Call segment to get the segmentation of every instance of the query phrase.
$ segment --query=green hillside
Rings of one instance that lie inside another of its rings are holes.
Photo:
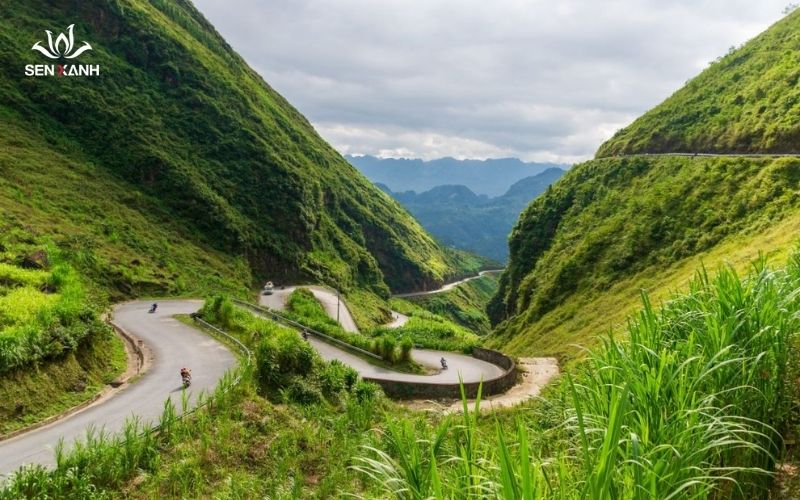
[[[597,157],[628,154],[670,152],[764,153],[800,153],[800,27],[800,11],[795,11],[759,36],[714,62],[708,68],[669,98],[620,131],[597,151]]]
[[[637,306],[639,290],[646,289],[657,299],[685,286],[698,265],[714,266],[728,261],[741,270],[761,252],[782,257],[791,249],[800,233],[800,158],[693,157],[644,156],[617,158],[607,156],[636,153],[730,151],[763,152],[800,150],[800,141],[791,137],[797,120],[793,95],[800,95],[794,82],[790,93],[785,86],[789,74],[800,75],[800,59],[797,55],[799,15],[794,13],[742,48],[727,55],[673,96],[622,131],[600,148],[597,159],[576,166],[524,211],[510,238],[510,262],[488,311],[497,331],[491,343],[521,354],[553,354],[569,358],[579,353],[577,345],[593,346],[598,335],[624,324],[625,316]]]
[[[270,279],[280,283],[304,281],[334,285],[351,300],[360,324],[370,327],[387,319],[389,292],[433,287],[447,279],[474,272],[482,263],[478,258],[441,248],[403,209],[364,178],[316,134],[309,122],[247,66],[188,1],[132,0],[90,2],[15,1],[0,4],[0,433],[23,426],[89,399],[121,370],[122,346],[98,318],[111,302],[146,296],[202,296],[223,291],[245,296],[254,284]],[[37,42],[49,48],[47,29],[55,40],[72,25],[76,48],[89,41],[92,48],[75,59],[51,60],[30,48]],[[100,65],[99,77],[26,77],[26,65],[63,64]],[[30,255],[41,257],[30,270]]]
[[[249,286],[256,279],[324,281],[346,289],[363,289],[385,296],[389,291],[429,287],[458,272],[458,256],[447,254],[391,199],[378,191],[318,136],[308,121],[249,68],[188,1],[125,0],[87,3],[28,1],[4,2],[0,10],[0,220],[18,220],[28,231],[49,237],[59,246],[75,248],[91,275],[118,296],[146,293],[191,293],[225,284],[230,288]],[[101,66],[99,78],[24,77],[24,65],[52,62],[31,49],[33,42],[46,40],[45,29],[60,33],[73,23],[76,41],[88,40],[94,48],[74,61]]]

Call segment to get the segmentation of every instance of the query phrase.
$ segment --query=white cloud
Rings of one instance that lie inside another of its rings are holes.
[[[473,139],[456,136],[443,135],[435,132],[415,131],[392,127],[383,130],[348,126],[335,123],[323,123],[315,125],[318,132],[336,145],[342,154],[365,154],[364,150],[370,150],[377,144],[379,148],[367,153],[385,157],[400,157],[413,158],[420,157],[418,150],[424,150],[426,159],[440,158],[448,156],[461,159],[471,158],[479,159],[515,156],[514,150],[500,148],[492,144]],[[408,145],[417,145],[420,149],[412,149]]]
[[[314,123],[321,134],[342,152],[432,158],[440,156],[473,157],[518,156],[527,160],[570,161],[590,157],[604,139],[670,94],[728,48],[746,41],[780,18],[787,1],[717,0],[558,0],[380,0],[195,0],[196,5],[255,69]]]

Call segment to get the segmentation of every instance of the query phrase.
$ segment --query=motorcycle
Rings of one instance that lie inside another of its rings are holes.
[[[446,370],[448,368],[447,363],[445,359],[446,358],[441,358],[440,362],[442,367],[442,369]]]
[[[157,303],[154,303],[149,310],[149,313],[152,314],[156,312],[158,305]]]

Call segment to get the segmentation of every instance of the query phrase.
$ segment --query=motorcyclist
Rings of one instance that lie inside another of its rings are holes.
[[[442,368],[443,369],[447,369],[447,363],[445,358],[443,356],[440,360],[440,361]]]
[[[188,386],[191,382],[191,370],[185,367],[182,367],[180,371],[180,375],[182,380],[184,384],[184,386]]]
[[[152,313],[156,312],[158,305],[157,303],[153,303],[151,307],[149,312]]]
[[[303,329],[302,334],[302,338],[307,341],[308,339],[308,331],[305,329]]]

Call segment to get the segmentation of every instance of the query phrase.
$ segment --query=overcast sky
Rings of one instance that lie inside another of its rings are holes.
[[[284,0],[194,0],[196,5],[252,67],[312,121],[318,132],[343,153],[430,159],[445,156],[472,158],[516,156],[526,160],[571,162],[591,157],[603,140],[672,93],[732,45],[740,45],[779,19],[788,0]]]

